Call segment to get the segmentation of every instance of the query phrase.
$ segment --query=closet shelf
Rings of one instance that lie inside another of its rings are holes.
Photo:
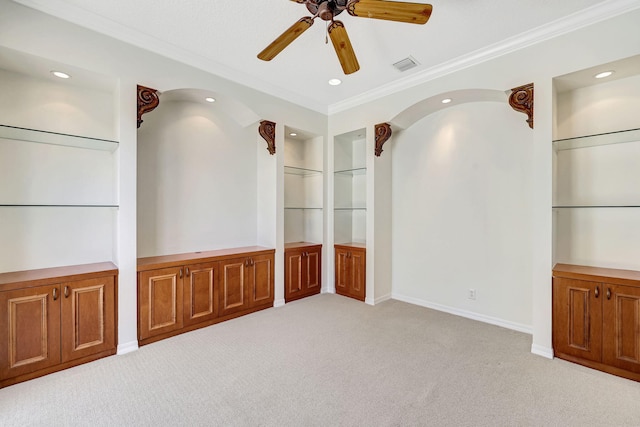
[[[284,168],[284,172],[285,174],[302,176],[308,176],[321,175],[323,172],[319,170],[304,168],[289,166],[285,166]]]
[[[333,209],[336,211],[366,211],[367,208],[365,207],[337,207]]]
[[[366,168],[353,168],[355,169],[337,170],[334,172],[335,174],[350,175],[350,176],[365,175],[366,173]]]
[[[81,148],[114,152],[120,144],[116,141],[54,132],[4,125],[0,124],[0,138],[6,139],[53,145],[67,146]]]
[[[553,143],[554,149],[558,151],[597,146],[640,141],[640,128],[633,129],[611,132],[585,136],[554,140]]]

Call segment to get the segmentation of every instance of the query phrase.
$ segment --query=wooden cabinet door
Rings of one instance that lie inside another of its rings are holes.
[[[351,268],[351,285],[349,291],[350,296],[363,301],[365,300],[366,286],[366,253],[364,249],[358,249],[360,248],[350,251]]]
[[[64,283],[61,286],[62,295],[61,300],[61,340],[62,362],[65,362],[105,351],[114,350],[116,346],[115,327],[115,279],[113,275],[107,277]]]
[[[225,260],[220,262],[220,284],[219,307],[219,315],[223,316],[245,310],[249,307],[247,279],[246,274],[249,261],[248,257]]]
[[[348,296],[349,294],[350,283],[352,274],[351,271],[351,263],[349,257],[350,252],[346,249],[340,248],[336,248],[335,253],[335,286],[337,294]]]
[[[303,279],[304,275],[303,260],[304,256],[303,255],[304,251],[301,249],[293,249],[285,252],[285,303],[296,299],[300,297],[303,291]]]
[[[15,377],[59,364],[61,359],[60,344],[60,300],[61,294],[59,285],[51,285],[11,291],[0,292],[0,380]]]
[[[254,307],[263,305],[273,303],[274,299],[274,257],[271,255],[250,255],[250,261],[247,266],[248,274],[249,307]]]
[[[174,267],[149,271],[144,271],[139,273],[138,294],[139,339],[143,339],[180,329],[183,325],[183,267]]]
[[[601,283],[555,277],[553,277],[553,346],[555,352],[598,362],[602,361],[602,313],[603,287]]]
[[[217,299],[218,265],[217,261],[212,263],[194,264],[185,267],[184,296],[184,325],[187,326],[211,320],[216,317],[217,313],[218,303]]]
[[[611,285],[604,283],[604,289],[605,299],[603,303],[604,308],[603,353],[603,363],[640,374],[640,288],[617,285]]]
[[[321,289],[321,248],[314,248],[306,251],[305,261],[304,266],[306,271],[304,272],[305,282],[306,282],[303,286],[306,294],[309,295],[319,293]]]

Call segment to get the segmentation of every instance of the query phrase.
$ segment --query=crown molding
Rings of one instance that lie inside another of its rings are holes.
[[[96,14],[60,0],[11,0],[14,2],[33,9],[120,41],[199,69],[205,72],[263,93],[326,115],[328,106],[261,79],[256,78],[238,70],[226,66],[204,57],[120,24]]]
[[[609,0],[549,23],[494,44],[424,70],[340,102],[329,105],[328,110],[329,115],[339,113],[392,94],[470,67],[562,35],[640,8],[640,0]]]

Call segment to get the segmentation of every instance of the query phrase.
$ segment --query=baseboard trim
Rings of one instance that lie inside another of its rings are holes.
[[[376,305],[386,301],[392,299],[392,295],[393,294],[389,293],[374,299],[374,305]]]
[[[274,300],[274,302],[273,307],[276,308],[281,307],[285,305],[285,300],[283,299],[277,299],[279,300]]]
[[[411,297],[408,297],[400,294],[392,293],[391,296],[392,299],[444,312],[455,315],[505,328],[532,335],[532,327],[530,326],[508,321],[501,319],[469,311],[443,305]]]
[[[531,347],[531,353],[535,354],[536,355],[544,357],[548,359],[553,359],[554,357],[554,353],[552,348],[550,348],[534,344],[532,344]]]
[[[122,355],[130,353],[138,350],[139,348],[137,340],[123,344],[119,344],[117,347],[117,355]]]

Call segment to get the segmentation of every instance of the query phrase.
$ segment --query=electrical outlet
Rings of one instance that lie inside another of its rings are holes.
[[[476,300],[476,290],[474,289],[469,289],[468,292],[468,299],[475,300]]]

